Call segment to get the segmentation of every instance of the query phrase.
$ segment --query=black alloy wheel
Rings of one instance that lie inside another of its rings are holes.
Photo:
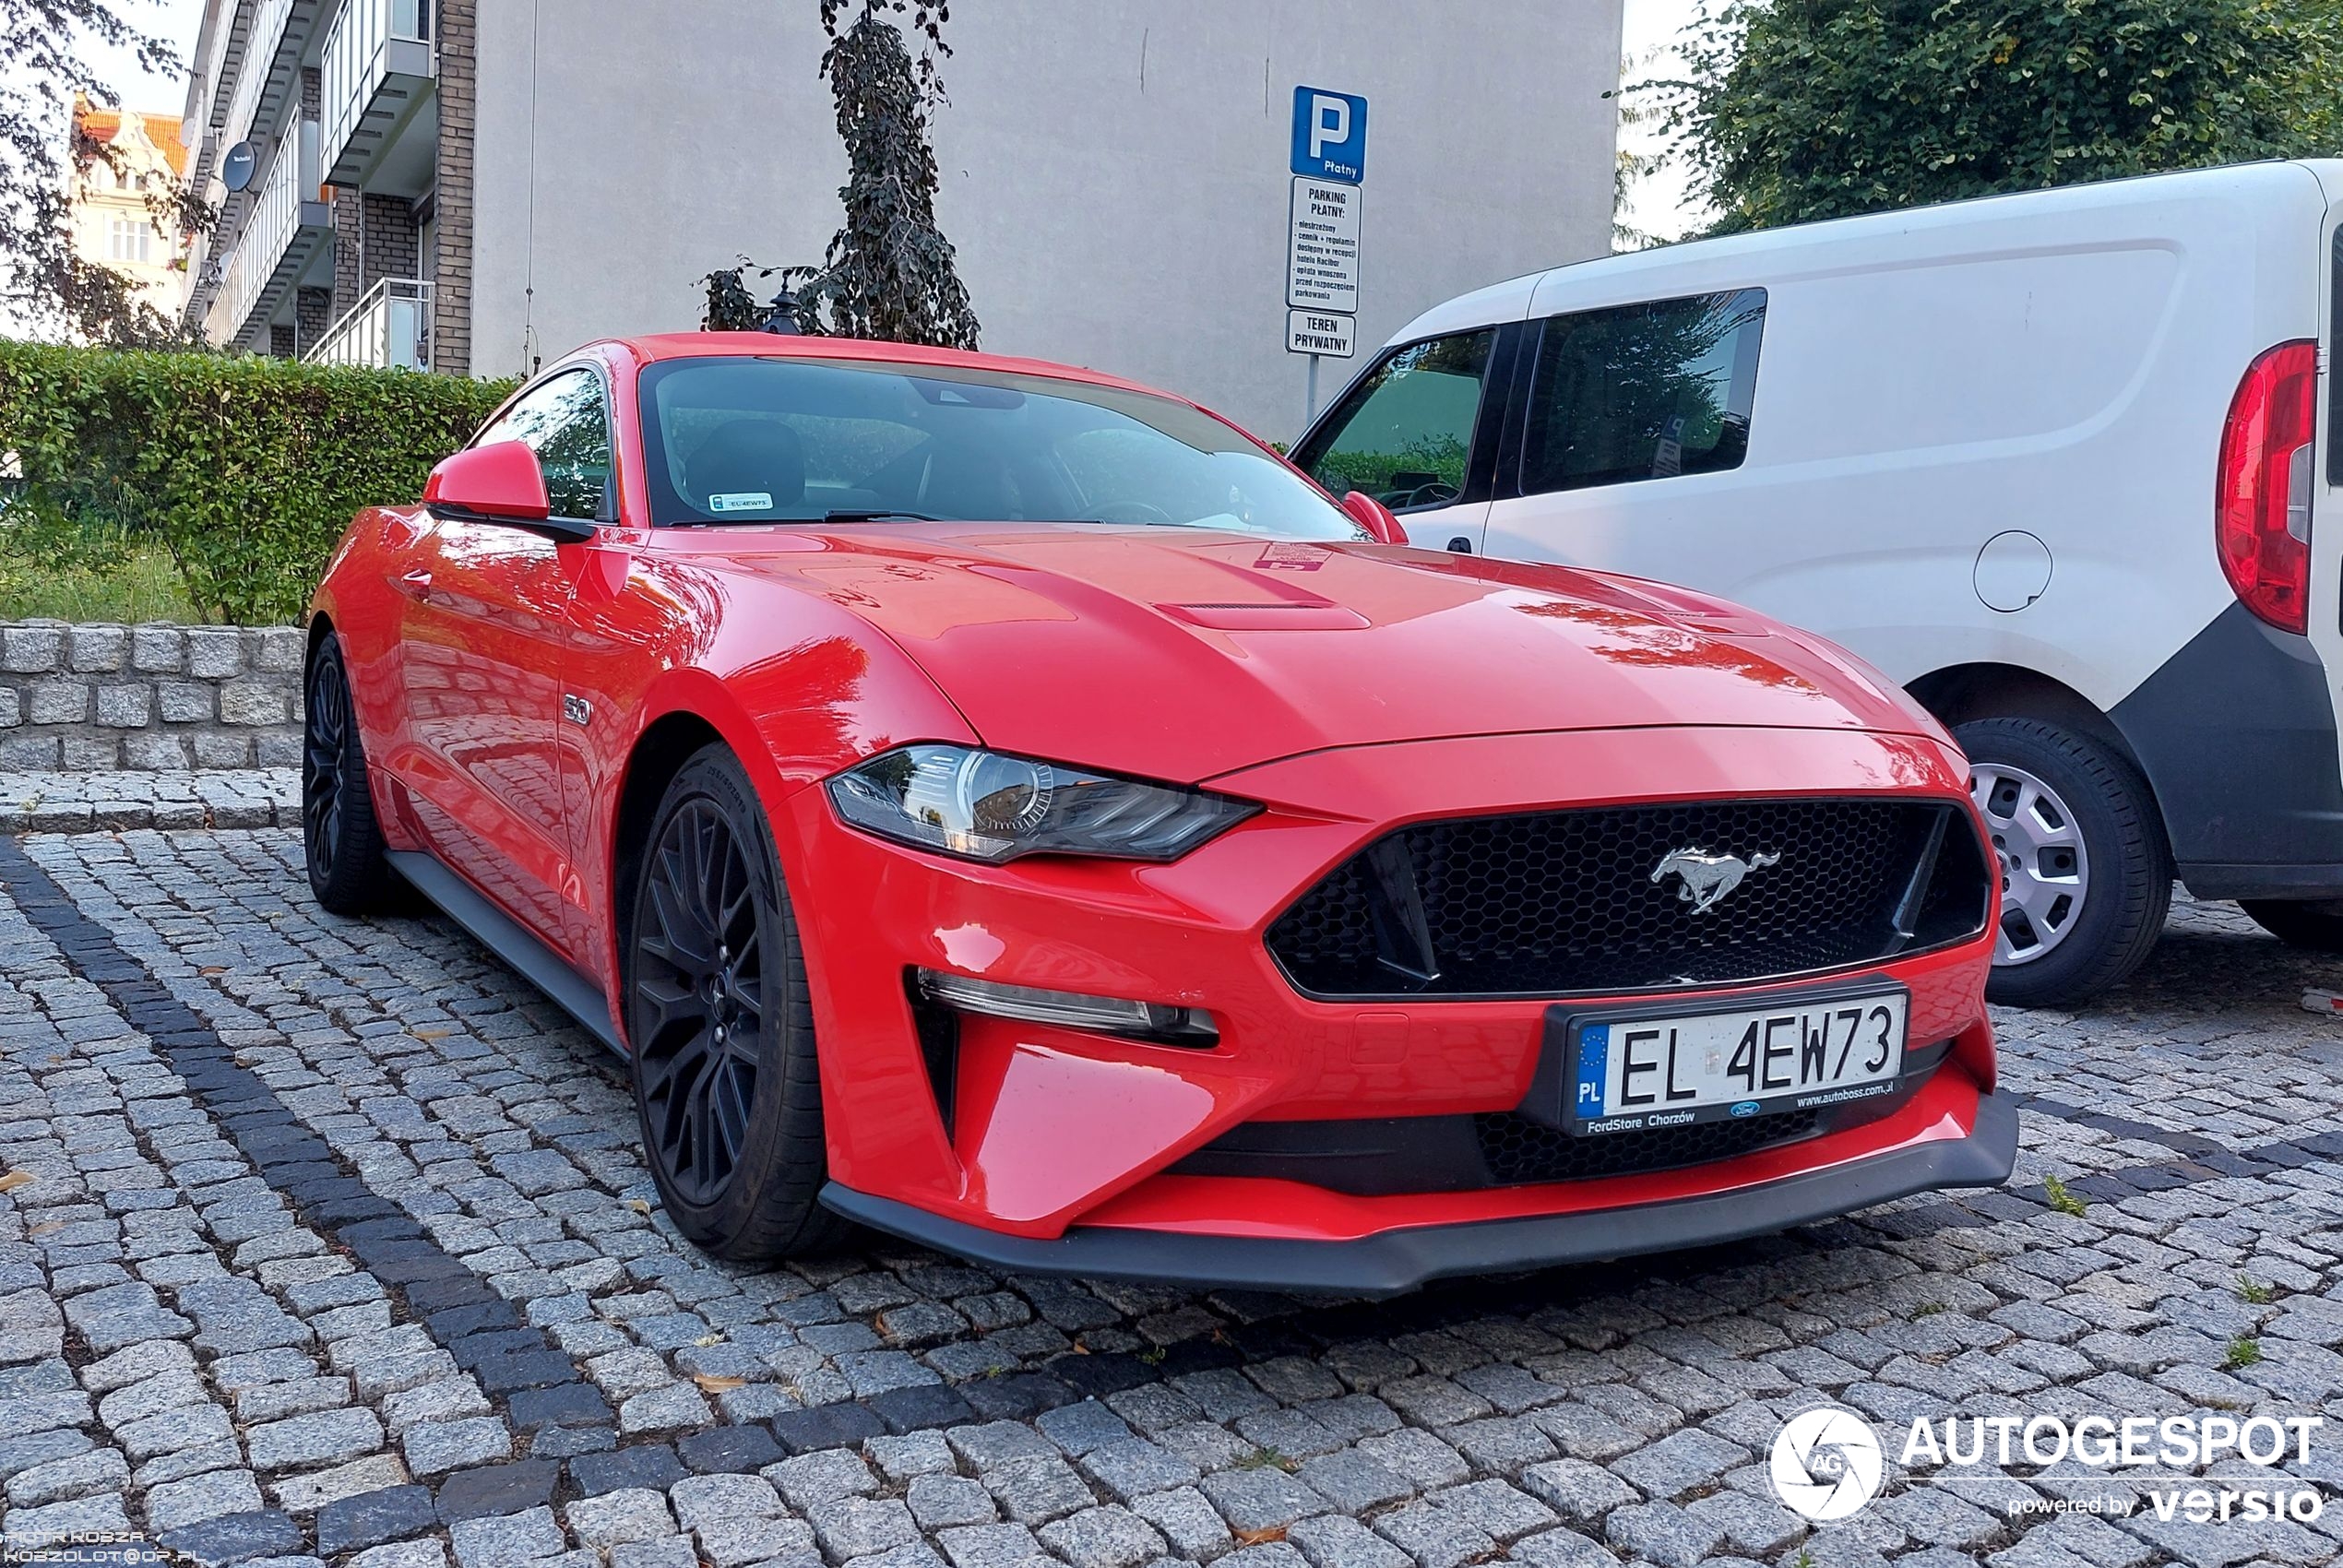
[[[748,1258],[799,1253],[828,1244],[849,1229],[816,1202],[827,1171],[811,1016],[797,932],[760,803],[736,760],[721,746],[709,746],[686,762],[666,791],[643,849],[629,928],[624,996],[635,1085],[648,1159],[670,1216],[687,1237],[720,1256]]]
[[[312,659],[305,691],[301,812],[306,868],[314,894],[327,911],[356,916],[385,906],[396,881],[385,857],[371,795],[367,766],[339,643],[330,633],[321,640]]]
[[[661,1160],[680,1192],[695,1204],[708,1204],[723,1193],[744,1150],[767,1031],[762,975],[768,914],[756,897],[740,840],[713,801],[690,799],[667,820],[647,867],[649,926],[641,935],[636,992],[650,1025],[640,1041],[644,1103]]]

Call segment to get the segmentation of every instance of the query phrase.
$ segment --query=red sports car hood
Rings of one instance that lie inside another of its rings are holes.
[[[1294,754],[1331,747],[1478,734],[1664,725],[1762,726],[1936,732],[1926,717],[1840,652],[1731,604],[1641,580],[1383,546],[1286,542],[1178,529],[897,524],[883,532],[739,536],[717,552],[754,577],[832,598],[879,628],[924,668],[989,746],[1147,777],[1189,782]]]

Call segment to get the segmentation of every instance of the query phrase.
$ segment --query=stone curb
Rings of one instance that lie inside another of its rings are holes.
[[[0,770],[172,771],[188,768],[234,770],[297,765],[306,635],[300,626],[249,628],[152,624],[135,626],[41,620],[0,624]]]
[[[290,767],[253,770],[189,771],[0,772],[0,833],[103,833],[139,829],[257,829],[298,823],[298,773]]]

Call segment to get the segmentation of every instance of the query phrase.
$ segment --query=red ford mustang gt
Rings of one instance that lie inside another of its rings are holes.
[[[408,881],[629,1057],[650,1166],[675,1224],[721,1256],[775,1256],[833,1242],[852,1221],[1010,1269],[1385,1294],[1449,1275],[1608,1257],[1757,1234],[1928,1189],[2004,1181],[2016,1134],[1981,1000],[1996,893],[1960,757],[1934,721],[1843,653],[1731,605],[1658,584],[1408,549],[1392,516],[1363,494],[1338,504],[1265,447],[1195,405],[1103,375],[1034,362],[858,342],[721,333],[600,343],[535,379],[433,477],[422,504],[363,512],[334,555],[313,607],[303,808],[309,875],[327,909],[353,913]]]

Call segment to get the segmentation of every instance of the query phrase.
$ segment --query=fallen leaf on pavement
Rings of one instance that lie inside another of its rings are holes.
[[[0,1176],[0,1193],[10,1192],[29,1184],[35,1180],[33,1174],[21,1170],[12,1170]]]

